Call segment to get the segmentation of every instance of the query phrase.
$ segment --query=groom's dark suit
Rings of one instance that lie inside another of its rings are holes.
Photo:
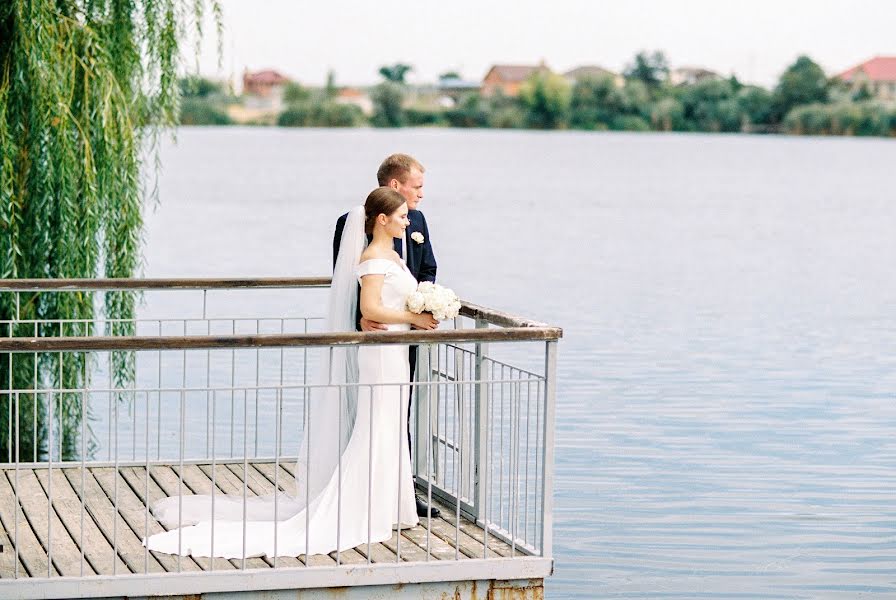
[[[426,281],[435,282],[437,266],[430,242],[428,228],[423,213],[417,210],[408,210],[408,218],[410,223],[405,232],[408,254],[406,263],[411,273],[419,282]],[[333,243],[333,263],[335,267],[343,232],[348,214],[346,213],[339,217],[335,229]],[[417,355],[417,346],[410,346],[409,356],[410,370],[410,378],[413,382]],[[403,243],[402,239],[396,238],[393,243],[397,253],[403,257],[402,247]],[[419,243],[413,240],[411,235],[418,231],[423,237],[423,242]],[[360,331],[360,303],[359,301],[356,318],[356,327]],[[410,424],[410,409],[408,415],[408,438],[409,450],[411,445]]]

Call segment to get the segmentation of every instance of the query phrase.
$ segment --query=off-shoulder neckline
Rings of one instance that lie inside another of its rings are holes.
[[[358,265],[359,266],[369,262],[383,261],[391,263],[397,265],[395,266],[399,266],[397,262],[391,259],[385,258],[371,258],[359,262]]]
[[[392,265],[401,270],[404,270],[410,273],[409,269],[405,263],[399,263],[391,259],[385,258],[372,258],[359,262],[356,268],[359,268],[366,263],[373,262],[386,262]]]

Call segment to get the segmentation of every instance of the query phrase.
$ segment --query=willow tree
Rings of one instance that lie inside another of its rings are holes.
[[[139,268],[143,201],[156,197],[155,176],[144,178],[144,164],[157,173],[157,136],[177,121],[179,52],[189,33],[200,39],[206,0],[1,0],[0,5],[0,279],[35,278],[132,277]],[[60,356],[0,355],[0,462],[14,455],[15,438],[22,459],[45,452],[48,395],[3,394],[3,390],[23,390],[35,387],[80,388],[89,371],[85,355]],[[22,294],[0,293],[0,321],[28,321],[27,325],[6,326],[0,335],[83,335],[95,333],[86,325],[98,310],[89,294],[63,293]],[[64,456],[76,453],[82,413],[81,396],[59,397],[53,415]],[[136,298],[127,292],[106,293],[102,310],[106,318],[126,320],[106,330],[112,335],[132,334]],[[120,382],[133,375],[132,360],[119,355],[113,368]],[[59,319],[80,319],[84,325],[59,325]],[[211,6],[220,30],[220,8],[214,0]]]

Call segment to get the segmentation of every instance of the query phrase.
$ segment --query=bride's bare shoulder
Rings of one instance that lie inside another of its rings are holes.
[[[362,253],[360,257],[360,262],[373,259],[392,259],[389,253],[394,254],[394,250],[384,251],[382,249],[367,247]]]

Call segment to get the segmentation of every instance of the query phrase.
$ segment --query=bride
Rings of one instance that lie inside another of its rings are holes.
[[[275,494],[243,500],[242,496],[184,496],[164,498],[152,506],[153,514],[169,531],[151,536],[143,542],[151,550],[173,554],[235,558],[259,556],[294,556],[347,550],[368,542],[377,543],[390,539],[394,527],[414,527],[418,522],[409,453],[403,424],[407,423],[409,374],[408,345],[363,345],[359,348],[331,347],[322,361],[323,386],[311,387],[304,435],[295,472],[296,495]],[[389,187],[379,187],[369,194],[364,205],[351,210],[346,221],[330,293],[327,331],[354,331],[358,283],[361,287],[360,308],[364,318],[386,324],[389,330],[434,329],[438,323],[429,313],[415,314],[405,310],[406,297],[416,289],[417,282],[393,248],[393,239],[402,237],[409,222],[405,198]]]

